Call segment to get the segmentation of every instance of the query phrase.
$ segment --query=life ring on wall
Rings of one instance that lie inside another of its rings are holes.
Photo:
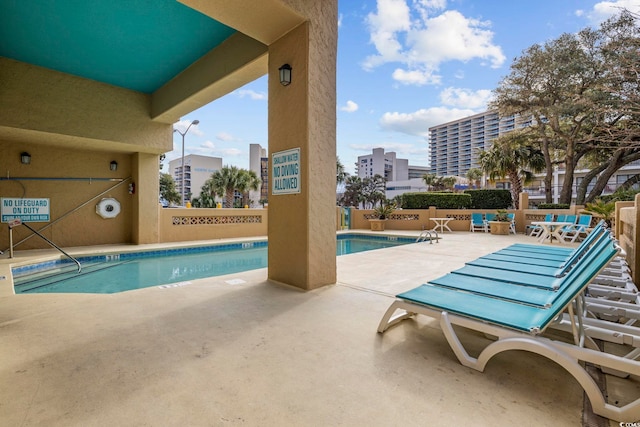
[[[116,199],[110,198],[103,198],[96,206],[96,213],[102,217],[106,219],[114,218],[120,213],[121,209],[120,203]]]

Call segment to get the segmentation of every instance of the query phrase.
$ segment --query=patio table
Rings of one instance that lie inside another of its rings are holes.
[[[434,228],[432,229],[437,232],[439,231],[444,233],[445,229],[449,231],[449,232],[453,232],[452,231],[447,224],[448,224],[449,221],[453,220],[453,218],[430,218],[430,220],[434,222],[436,224]]]
[[[531,224],[542,227],[543,231],[538,238],[538,241],[543,242],[548,238],[551,244],[554,237],[561,243],[565,243],[565,241],[561,234],[562,227],[574,224],[570,222],[546,221],[536,221]]]

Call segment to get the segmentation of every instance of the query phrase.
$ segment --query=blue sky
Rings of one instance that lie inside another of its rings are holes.
[[[639,14],[640,0],[540,0],[534,1],[471,0],[340,0],[339,5],[339,31],[337,77],[337,154],[349,173],[354,173],[354,165],[360,155],[370,154],[373,148],[384,147],[386,151],[396,151],[398,158],[408,158],[411,165],[428,166],[427,135],[429,127],[484,111],[492,91],[508,73],[511,62],[530,46],[590,26],[596,27],[601,21],[625,8]],[[249,168],[249,144],[256,143],[268,149],[267,112],[267,80],[265,76],[184,117],[175,126],[184,130],[191,120],[198,119],[201,124],[191,128],[185,138],[185,153],[222,157],[223,164]],[[174,151],[167,153],[165,164],[181,155],[181,136],[174,132]]]

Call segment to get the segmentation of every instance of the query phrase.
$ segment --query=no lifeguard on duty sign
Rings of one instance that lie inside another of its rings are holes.
[[[50,222],[50,199],[46,198],[0,198],[0,208],[1,222],[6,223],[16,219],[26,222]]]

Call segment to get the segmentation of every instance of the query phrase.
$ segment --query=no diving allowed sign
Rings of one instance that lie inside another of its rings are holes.
[[[300,177],[300,148],[296,148],[275,153],[272,154],[272,194],[275,195],[300,193],[301,184]]]

